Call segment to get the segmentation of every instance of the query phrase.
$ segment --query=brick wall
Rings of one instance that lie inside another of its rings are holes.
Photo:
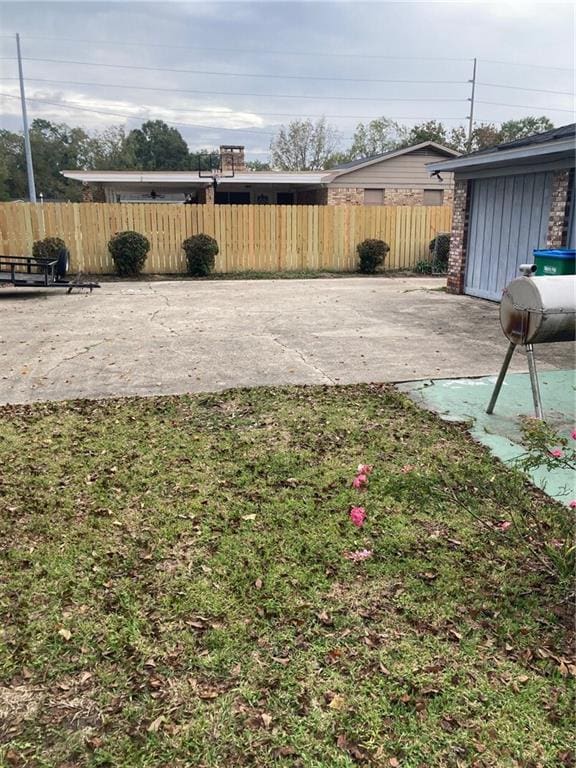
[[[220,154],[221,168],[223,172],[228,172],[232,170],[236,172],[242,172],[246,170],[245,159],[245,150],[243,146],[221,145],[220,148]]]
[[[546,248],[558,248],[566,245],[567,241],[568,223],[571,200],[574,193],[574,170],[567,170],[559,170],[554,172],[552,183],[552,197],[546,244]]]
[[[364,188],[344,187],[327,188],[327,205],[364,205]]]
[[[92,184],[84,182],[82,184],[82,202],[106,202],[106,196],[104,187],[102,183],[96,183]]]
[[[470,198],[469,191],[469,182],[464,180],[456,180],[454,190],[452,226],[448,266],[447,291],[451,293],[463,294],[466,259],[467,236]]]

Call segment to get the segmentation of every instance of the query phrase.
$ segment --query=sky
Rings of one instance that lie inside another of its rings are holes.
[[[434,118],[452,127],[467,122],[473,57],[478,58],[475,115],[476,122],[500,121],[532,115],[547,115],[557,126],[574,122],[575,11],[573,3],[479,2],[203,2],[0,2],[0,128],[22,130],[14,33],[20,32],[29,120],[39,117],[95,130],[122,124],[128,131],[148,119],[162,119],[179,129],[192,150],[217,148],[220,144],[245,144],[248,159],[266,160],[270,143],[280,126],[294,119],[325,117],[339,132],[342,150],[349,145],[357,123],[384,116],[410,126]]]

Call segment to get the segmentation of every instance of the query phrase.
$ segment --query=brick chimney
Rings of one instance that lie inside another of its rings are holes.
[[[232,145],[220,145],[220,151],[221,167],[224,174],[228,173],[234,170],[234,172],[242,172],[246,170],[245,159],[245,150],[244,146]]]

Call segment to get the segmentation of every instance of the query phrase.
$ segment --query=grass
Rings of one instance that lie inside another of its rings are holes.
[[[119,277],[115,275],[101,275],[97,277],[102,282],[129,281],[162,281],[170,280],[193,281],[259,280],[282,280],[301,279],[340,278],[359,277],[363,278],[384,277],[430,277],[430,275],[417,274],[409,270],[390,270],[386,269],[372,274],[363,274],[357,271],[341,271],[337,272],[320,270],[296,270],[264,271],[250,270],[234,272],[215,272],[205,277],[195,277],[185,274],[152,274],[144,273],[135,278]]]
[[[234,391],[212,395],[3,407],[0,411],[0,745],[0,763],[9,766],[218,768],[253,767],[349,768],[353,766],[524,767],[571,765],[572,707],[568,652],[570,619],[563,586],[548,574],[536,549],[521,545],[521,523],[502,533],[495,526],[499,521],[520,520],[524,509],[546,522],[550,538],[566,535],[570,513],[493,459],[459,428],[421,411],[390,387],[353,386]],[[367,490],[361,494],[350,485],[359,461],[375,465]],[[360,501],[368,516],[364,528],[351,526],[347,509]],[[374,556],[360,564],[348,561],[342,553],[367,546]]]

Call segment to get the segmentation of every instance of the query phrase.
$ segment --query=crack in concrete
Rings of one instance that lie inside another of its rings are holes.
[[[104,339],[90,345],[68,357],[61,359],[57,364],[53,366],[49,369],[43,374],[38,378],[45,378],[53,372],[66,363],[74,360],[81,356],[86,354],[95,348],[105,343],[108,339]]]
[[[332,384],[338,383],[323,370],[306,359],[302,352],[298,349],[283,343],[275,336],[270,336],[271,340],[287,351],[297,354],[305,365],[321,375]]]

